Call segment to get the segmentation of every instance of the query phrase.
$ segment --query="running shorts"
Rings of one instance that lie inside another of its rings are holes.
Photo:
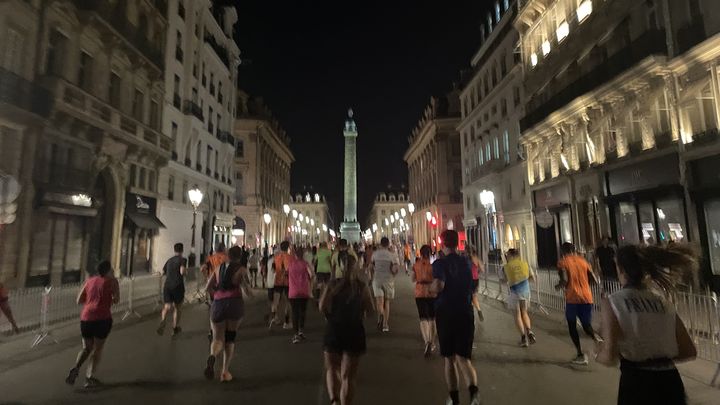
[[[258,269],[256,268],[250,268],[249,270],[250,274],[256,274],[258,273]]]
[[[473,293],[477,293],[479,289],[479,279],[473,279],[472,282],[472,289]]]
[[[93,338],[100,339],[106,339],[111,331],[113,322],[112,319],[103,319],[105,320],[85,321],[81,321],[80,324],[81,336],[85,339],[89,339]]]
[[[222,299],[214,300],[211,306],[211,321],[214,323],[218,323],[226,321],[238,321],[244,317],[244,303],[242,297],[231,297]]]
[[[383,297],[387,299],[394,299],[395,294],[394,281],[390,281],[380,282],[373,280],[372,285],[373,289],[373,293],[375,297]]]
[[[420,320],[431,320],[435,319],[435,298],[416,298],[415,300]]]
[[[586,304],[576,304],[566,303],[565,315],[567,321],[572,323],[576,322],[576,319],[580,319],[581,324],[586,325],[590,325],[592,320],[592,308],[593,304],[590,303]]]
[[[288,295],[289,291],[289,287],[287,286],[275,286],[274,289],[274,293],[277,294],[284,295],[286,298]]]
[[[329,283],[331,277],[331,273],[319,272],[317,274],[316,272],[317,282],[320,283]]]
[[[621,374],[618,393],[617,405],[656,404],[681,405],[687,404],[687,400],[683,383],[680,375],[677,369],[673,367],[669,369],[659,370],[638,368],[633,366],[631,362],[621,360]]]
[[[183,303],[184,299],[185,291],[184,287],[175,288],[171,288],[163,287],[163,303],[170,303],[179,304]]]
[[[357,356],[364,354],[366,351],[366,339],[364,327],[360,325],[349,327],[346,325],[339,325],[329,321],[326,325],[326,329],[324,337],[324,351],[333,354],[341,354],[345,353]]]
[[[451,312],[447,310],[437,309],[435,318],[441,355],[444,357],[460,356],[468,359],[472,359],[472,349],[474,337],[474,315],[471,307],[468,311],[460,312]]]

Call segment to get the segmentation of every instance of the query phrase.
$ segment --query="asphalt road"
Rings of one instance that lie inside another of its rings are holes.
[[[247,317],[239,333],[237,351],[232,370],[236,381],[224,384],[205,380],[202,373],[207,352],[207,312],[204,306],[194,305],[186,309],[181,336],[175,340],[155,335],[157,317],[147,317],[137,322],[117,323],[107,343],[104,359],[97,375],[105,384],[103,388],[91,390],[81,388],[83,379],[79,378],[75,388],[64,385],[64,378],[79,348],[79,338],[61,340],[59,344],[45,344],[31,356],[6,356],[0,366],[0,404],[50,403],[57,404],[225,404],[229,403],[315,405],[328,403],[324,385],[322,359],[323,321],[315,308],[309,309],[306,343],[294,345],[290,344],[291,332],[277,329],[270,334],[263,319],[267,311],[264,291],[257,290],[257,297],[246,306]],[[616,402],[618,371],[594,364],[584,367],[569,365],[573,350],[564,327],[555,320],[538,319],[535,326],[538,344],[526,349],[518,347],[519,337],[514,329],[510,316],[499,303],[489,300],[484,302],[486,317],[477,329],[474,362],[478,370],[480,392],[485,404],[563,404],[608,405]],[[442,378],[442,360],[436,356],[426,360],[422,355],[422,346],[410,280],[402,274],[397,280],[397,296],[392,309],[390,334],[381,334],[374,329],[374,317],[367,322],[369,352],[361,360],[356,404],[445,404],[446,392]],[[686,381],[689,391],[698,382]],[[590,351],[591,342],[583,341]]]

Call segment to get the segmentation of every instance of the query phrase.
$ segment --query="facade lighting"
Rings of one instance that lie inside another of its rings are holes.
[[[543,56],[545,56],[549,53],[551,49],[550,42],[547,40],[545,40],[542,44],[541,46],[543,54]]]
[[[592,1],[590,0],[585,0],[578,6],[577,11],[578,22],[581,22],[585,20],[592,12]]]
[[[562,21],[559,25],[556,31],[556,32],[558,43],[565,39],[568,36],[569,32],[569,26],[567,22],[566,21]]]

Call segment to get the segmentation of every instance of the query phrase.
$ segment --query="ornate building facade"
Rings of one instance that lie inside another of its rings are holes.
[[[416,205],[411,220],[413,242],[418,245],[429,244],[435,248],[440,229],[453,228],[464,233],[462,221],[463,214],[461,190],[462,186],[460,137],[456,128],[460,120],[460,104],[458,96],[459,91],[455,90],[444,97],[432,97],[421,118],[408,140],[409,146],[405,153],[404,158],[409,170],[409,193],[411,201]]]
[[[298,193],[291,197],[288,203],[290,210],[286,218],[287,223],[286,229],[293,241],[306,244],[316,244],[323,241],[327,241],[331,240],[330,231],[335,229],[335,224],[333,218],[331,217],[327,201],[323,194],[306,192],[304,194]]]
[[[234,125],[233,134],[235,138],[235,190],[233,211],[235,216],[234,232],[236,237],[236,243],[252,247],[258,247],[266,243],[271,246],[280,242],[288,236],[286,226],[286,215],[283,210],[284,204],[290,203],[290,171],[294,158],[290,146],[290,139],[260,98],[252,98],[242,91],[238,91],[237,115]],[[270,224],[265,224],[265,214],[269,214]],[[242,236],[242,244],[239,237]]]
[[[531,187],[537,225],[538,260],[541,266],[554,265],[561,242],[572,242],[589,254],[602,235],[609,235],[620,245],[631,243],[649,244],[686,241],[697,242],[704,246],[705,280],[717,280],[720,273],[720,183],[714,174],[720,166],[718,135],[720,90],[717,67],[720,54],[720,4],[697,0],[678,2],[659,0],[640,2],[586,0],[522,1],[515,24],[521,36],[527,115],[521,120],[522,140],[528,155],[527,177]]]
[[[387,237],[394,241],[401,242],[408,240],[412,234],[409,207],[410,200],[408,195],[403,192],[393,192],[392,191],[378,193],[375,198],[366,222],[365,231],[370,230],[373,243],[379,244],[382,237]]]

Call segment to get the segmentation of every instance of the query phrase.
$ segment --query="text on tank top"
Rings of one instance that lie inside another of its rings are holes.
[[[678,345],[676,337],[676,312],[674,306],[662,297],[648,289],[638,289],[626,287],[610,295],[609,300],[613,311],[619,323],[623,335],[618,343],[619,350],[621,357],[627,360],[638,362],[653,359],[667,358],[672,359],[678,355]]]

